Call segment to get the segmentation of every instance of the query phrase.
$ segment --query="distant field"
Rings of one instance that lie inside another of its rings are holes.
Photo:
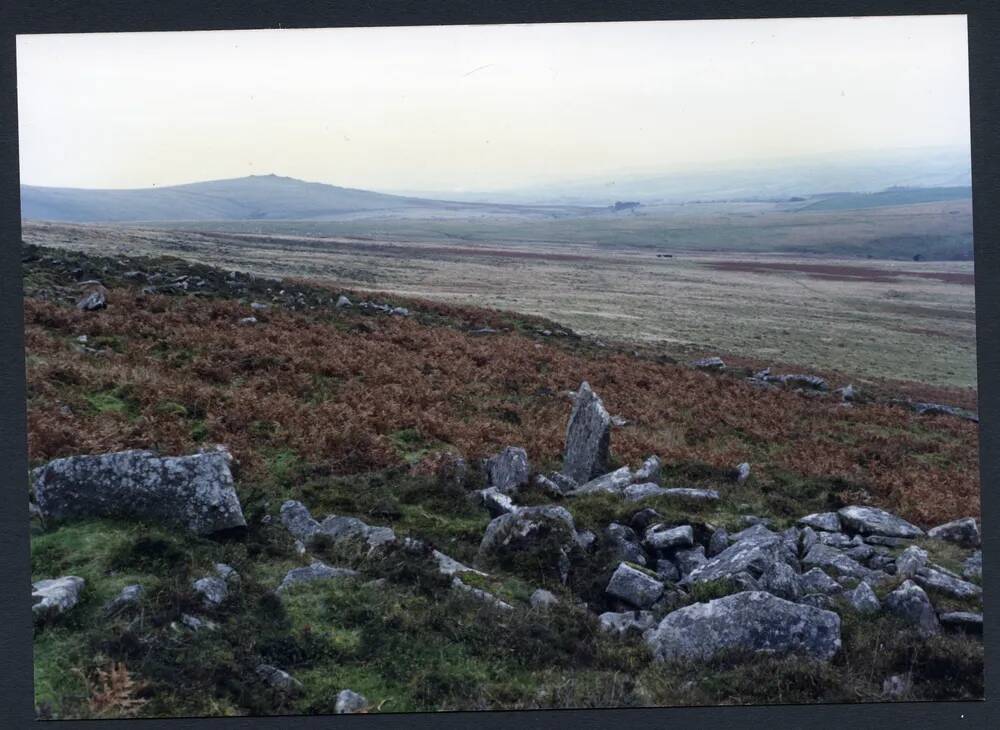
[[[889,190],[873,193],[843,193],[830,195],[804,206],[801,210],[809,211],[847,210],[891,206],[907,205],[930,202],[960,200],[971,200],[971,187],[941,187],[934,188],[910,189],[906,188]]]
[[[974,293],[971,262],[884,262],[796,256],[688,252],[664,259],[649,249],[531,242],[403,241],[384,242],[354,238],[309,238],[291,234],[267,236],[26,223],[24,241],[109,255],[167,253],[228,268],[276,276],[309,278],[365,290],[390,292],[447,302],[478,305],[548,317],[587,335],[654,346],[677,357],[720,352],[764,362],[782,362],[845,373],[860,380],[885,378],[963,390],[973,405],[976,380]]]
[[[697,203],[645,206],[633,212],[608,212],[568,217],[553,214],[551,218],[498,216],[425,218],[370,218],[362,220],[234,221],[146,224],[142,225],[176,230],[209,231],[319,237],[355,237],[381,241],[454,242],[495,245],[507,243],[550,245],[581,245],[609,249],[623,248],[668,251],[779,253],[811,254],[868,258],[911,259],[916,255],[932,260],[972,260],[972,200],[964,199],[866,208],[858,210],[804,210],[801,203]]]

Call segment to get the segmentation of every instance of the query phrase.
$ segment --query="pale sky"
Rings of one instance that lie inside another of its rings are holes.
[[[17,49],[21,180],[26,184],[99,188],[135,188],[270,173],[345,186],[387,190],[488,190],[630,170],[669,172],[737,162],[888,148],[969,144],[968,59],[965,15],[870,18],[655,22],[49,35],[18,36]]]

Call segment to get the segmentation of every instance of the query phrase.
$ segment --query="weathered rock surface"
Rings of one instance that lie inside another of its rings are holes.
[[[517,508],[509,495],[503,493],[495,487],[491,487],[478,492],[478,497],[482,505],[492,517],[497,517],[515,511]]]
[[[846,555],[841,551],[818,542],[808,552],[803,559],[803,565],[807,567],[817,567],[833,571],[837,574],[862,579],[870,573],[869,569]]]
[[[614,471],[602,475],[587,482],[574,489],[571,494],[575,496],[604,492],[611,493],[620,493],[634,481],[634,476],[629,467],[624,466]],[[647,486],[658,488],[654,483]]]
[[[227,451],[221,449],[182,457],[160,457],[152,452],[135,450],[97,455],[67,457],[54,460],[34,471],[36,500],[46,520],[104,517],[141,519],[183,526],[200,535],[247,526],[235,489],[230,466],[232,458]]]
[[[841,585],[820,568],[813,568],[800,575],[800,585],[804,594],[815,594],[832,595],[840,593],[843,590]]]
[[[691,548],[676,550],[674,554],[674,561],[677,567],[681,577],[687,576],[696,569],[704,565],[707,561],[703,545],[697,545]]]
[[[62,614],[74,607],[79,601],[85,585],[84,579],[77,576],[65,576],[60,578],[39,580],[32,584],[32,612],[35,617],[44,618]]]
[[[760,576],[775,562],[789,562],[795,558],[788,555],[786,547],[780,537],[773,533],[768,536],[759,532],[754,536],[748,536],[743,540],[735,542],[718,555],[692,570],[681,582],[682,585],[701,582],[727,579],[741,573],[746,573],[755,579]],[[766,528],[760,527],[766,533]]]
[[[708,370],[721,370],[726,368],[724,361],[719,356],[714,356],[693,361],[689,364],[697,369]]]
[[[555,573],[564,581],[568,578],[569,555],[575,546],[575,526],[572,516],[565,508],[557,506],[539,506],[522,508],[494,519],[488,524],[479,548],[478,560],[483,561],[514,559],[528,552],[546,568]]]
[[[631,632],[642,633],[656,625],[653,613],[649,611],[629,611],[627,612],[606,612],[599,615],[600,626],[603,630],[620,635],[624,635]]]
[[[925,589],[932,589],[960,599],[966,599],[982,596],[982,589],[973,583],[962,580],[939,569],[929,566],[918,568],[912,580]]]
[[[802,653],[821,660],[831,660],[841,647],[840,618],[836,613],[794,603],[762,591],[747,591],[679,609],[665,616],[657,627],[646,635],[646,641],[658,661],[678,659],[706,660],[723,651],[740,650],[780,654],[789,653]]]
[[[287,694],[294,694],[300,692],[303,688],[302,683],[297,680],[288,673],[282,670],[267,664],[260,664],[255,669],[257,676],[268,686],[280,692]]]
[[[280,518],[282,523],[292,536],[304,543],[308,543],[319,530],[320,524],[311,515],[310,511],[300,502],[293,500],[286,500],[280,508]]]
[[[530,597],[529,602],[532,607],[537,608],[546,608],[558,604],[559,602],[558,598],[551,592],[544,589],[536,589]]]
[[[319,561],[315,561],[308,566],[293,569],[288,572],[277,589],[279,593],[287,590],[294,585],[322,580],[327,580],[354,577],[358,575],[357,571],[346,568],[332,567]]]
[[[723,528],[719,528],[713,532],[710,538],[706,554],[709,558],[717,556],[729,546],[730,541],[728,532]]]
[[[353,517],[332,515],[325,518],[320,525],[318,530],[313,536],[313,540],[321,537],[336,543],[343,540],[362,540],[372,548],[394,542],[396,538],[394,531],[390,527],[378,526],[370,526],[363,521]]]
[[[647,547],[653,550],[668,550],[674,548],[684,548],[692,546],[694,542],[693,531],[690,525],[677,526],[672,528],[662,524],[654,524],[647,529],[644,536],[644,541]]]
[[[868,583],[861,581],[853,591],[849,593],[849,600],[854,609],[860,613],[869,614],[876,613],[881,609],[881,605],[874,591]]]
[[[862,535],[874,535],[910,539],[923,536],[924,532],[919,528],[904,520],[883,510],[871,507],[854,505],[842,508],[837,513],[846,529]]]
[[[469,585],[464,582],[457,576],[452,579],[452,587],[457,590],[464,592],[476,599],[500,609],[507,610],[512,610],[513,606],[505,602],[494,595],[484,590]]]
[[[144,590],[141,584],[133,584],[124,587],[118,595],[106,604],[105,609],[106,615],[111,616],[119,613],[130,607],[138,604],[144,594]]]
[[[981,543],[980,531],[974,518],[970,517],[953,521],[930,529],[927,533],[929,537],[946,541],[970,548],[977,548]]]
[[[588,383],[584,381],[577,392],[567,429],[563,468],[561,472],[582,484],[607,471],[611,424],[611,419],[601,400],[593,391]]]
[[[796,523],[803,527],[809,527],[816,531],[839,532],[842,530],[840,519],[837,513],[831,512],[825,513],[814,513],[801,518]]]
[[[362,713],[367,710],[368,703],[365,697],[349,689],[345,689],[338,694],[335,706],[335,714],[351,714]]]
[[[968,579],[977,578],[982,579],[982,550],[978,550],[967,558],[963,565],[963,576]]]
[[[783,562],[774,562],[767,566],[757,580],[757,584],[761,590],[791,601],[797,600],[801,595],[800,575],[790,566]]]
[[[906,580],[902,585],[886,597],[885,606],[888,611],[917,627],[920,632],[926,635],[938,633],[940,629],[939,623],[933,607],[927,595],[922,588],[910,580]]]
[[[229,594],[227,583],[223,578],[216,576],[207,576],[194,581],[192,585],[193,590],[199,595],[204,606],[208,608],[215,608],[221,605],[225,601]]]
[[[618,523],[611,523],[606,527],[604,532],[605,538],[612,547],[615,555],[619,557],[621,561],[635,563],[645,566],[648,558],[639,543],[638,537],[632,528]]]
[[[640,467],[639,469],[634,472],[633,478],[636,483],[648,483],[659,484],[661,479],[662,463],[660,459],[655,455],[647,458]]]
[[[922,568],[928,563],[928,552],[915,545],[911,545],[904,550],[896,559],[896,574],[902,577],[909,578],[913,577]]]
[[[646,573],[623,562],[618,567],[613,574],[606,589],[606,594],[620,599],[640,609],[649,607],[663,594],[664,584]]]
[[[498,454],[488,459],[486,463],[487,482],[489,486],[504,494],[515,494],[519,488],[528,484],[530,471],[526,449],[518,447],[507,447]]]
[[[983,631],[983,616],[981,613],[967,612],[946,612],[938,616],[939,622],[942,628],[951,631],[958,631],[969,634],[982,635]]]

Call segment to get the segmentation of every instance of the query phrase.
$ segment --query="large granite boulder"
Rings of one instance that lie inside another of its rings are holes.
[[[593,391],[588,383],[584,381],[577,392],[567,429],[564,457],[562,472],[581,484],[585,483],[607,471],[610,440],[611,418],[602,401]]]
[[[929,537],[954,543],[969,548],[976,548],[980,546],[981,542],[980,532],[975,519],[971,517],[967,517],[937,526],[931,529],[927,533]]]
[[[734,543],[717,555],[694,569],[682,579],[681,585],[729,579],[744,573],[755,579],[760,577],[776,562],[784,562],[794,568],[795,556],[790,554],[787,546],[779,535],[763,529],[754,535]]]
[[[899,517],[880,509],[871,507],[854,505],[842,508],[837,513],[846,530],[863,535],[873,535],[897,538],[913,539],[924,535],[924,531]]]
[[[656,660],[706,660],[725,651],[749,651],[775,654],[800,653],[822,660],[831,660],[841,647],[840,618],[836,613],[788,601],[763,591],[747,591],[682,608],[665,616],[656,628],[646,635],[646,640]]]
[[[557,506],[523,507],[494,519],[488,524],[481,542],[477,560],[485,565],[493,563],[523,572],[534,571],[533,577],[537,577],[537,571],[557,576],[563,583],[567,579],[570,561],[569,557],[576,545],[575,526],[572,516],[565,508]]]
[[[54,460],[34,471],[37,504],[46,520],[59,520],[101,517],[140,519],[181,526],[198,534],[209,534],[246,526],[230,467],[233,458],[223,448],[187,456],[162,457],[150,451],[135,450],[95,455],[67,457]]]
[[[519,447],[507,447],[498,454],[491,457],[486,461],[486,469],[488,486],[504,494],[514,494],[521,487],[527,485],[529,481],[530,469],[526,450]]]

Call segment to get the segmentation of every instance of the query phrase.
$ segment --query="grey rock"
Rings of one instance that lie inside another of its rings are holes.
[[[849,548],[845,552],[846,555],[852,559],[862,563],[867,563],[876,553],[875,547],[865,544]]]
[[[824,610],[831,611],[835,610],[835,603],[830,595],[819,593],[808,593],[800,597],[798,602],[805,605]]]
[[[673,561],[665,559],[661,559],[656,561],[656,571],[657,575],[662,581],[675,582],[681,579],[681,574],[677,566]]]
[[[760,589],[779,597],[794,601],[800,597],[801,593],[799,574],[791,567],[787,563],[776,561],[767,566],[757,581]]]
[[[871,507],[854,505],[842,508],[837,512],[845,528],[862,535],[876,535],[910,539],[925,535],[921,529],[902,519],[883,510]]]
[[[563,488],[555,481],[541,474],[537,474],[534,481],[536,486],[550,496],[560,498],[566,494]]]
[[[915,545],[911,545],[902,552],[896,559],[896,574],[906,578],[912,578],[922,568],[928,563],[928,552]]]
[[[225,580],[217,576],[208,576],[198,579],[192,583],[192,588],[200,597],[203,604],[209,608],[215,608],[222,604],[227,598],[229,593],[227,584]]]
[[[983,632],[983,617],[982,613],[967,612],[959,611],[961,612],[948,612],[939,614],[938,618],[941,627],[947,630],[956,631],[981,636]]]
[[[519,488],[528,484],[530,471],[527,454],[523,448],[515,447],[507,447],[498,454],[488,459],[486,463],[487,480],[488,486],[492,487],[505,494],[515,494]]]
[[[367,710],[368,703],[365,697],[349,689],[345,689],[338,693],[335,705],[335,714],[351,714],[362,713]]]
[[[629,467],[623,466],[615,471],[602,475],[583,484],[572,491],[573,496],[605,492],[610,493],[622,493],[625,488],[633,482],[634,476]],[[659,489],[654,483],[647,486]]]
[[[124,587],[118,595],[106,604],[105,609],[105,613],[110,616],[117,614],[130,607],[138,605],[145,592],[141,584],[133,584]]]
[[[812,546],[819,542],[818,534],[811,526],[806,526],[801,530],[800,545],[800,549],[803,554],[807,553]]]
[[[186,627],[192,631],[211,630],[218,628],[218,625],[212,621],[196,617],[189,614],[182,614],[180,621]]]
[[[85,580],[77,576],[66,576],[53,579],[44,579],[32,583],[32,613],[34,617],[47,618],[62,614],[74,607],[79,601],[85,585]]]
[[[669,488],[662,491],[658,496],[666,497],[684,501],[696,503],[713,502],[720,500],[718,491],[707,489],[685,488]]]
[[[529,551],[533,553],[536,559],[543,561],[545,569],[556,572],[563,583],[568,577],[568,556],[576,546],[575,538],[576,532],[572,516],[565,508],[557,506],[522,507],[514,512],[502,515],[494,519],[488,524],[479,548],[478,557],[479,561],[489,561],[507,555]]]
[[[258,322],[257,318],[252,316],[241,318],[238,320],[238,324],[243,325],[250,325],[257,324]]]
[[[963,565],[963,571],[962,575],[967,579],[982,578],[982,550],[978,550],[967,558]]]
[[[503,610],[512,610],[513,606],[503,601],[492,594],[484,590],[470,586],[462,581],[457,575],[452,580],[452,584],[453,589],[459,590],[482,602]]]
[[[801,518],[797,522],[798,526],[809,527],[817,531],[836,532],[840,532],[842,528],[838,514],[833,512],[825,513],[814,513]]]
[[[819,568],[813,568],[800,575],[800,584],[804,594],[816,594],[833,595],[841,592],[842,586],[825,572]]]
[[[272,688],[286,694],[293,694],[302,691],[303,684],[286,672],[282,670],[267,664],[261,664],[256,667],[255,671],[260,680]]]
[[[252,302],[250,305],[251,308],[256,311],[260,311],[265,310],[270,308],[270,305],[266,303],[256,302]]]
[[[975,519],[971,517],[967,517],[937,526],[929,530],[927,534],[929,537],[954,543],[969,548],[977,548],[981,543],[980,532]]]
[[[817,532],[818,540],[821,544],[840,549],[846,549],[852,545],[851,538],[844,534],[839,532]]]
[[[668,614],[653,631],[645,636],[656,661],[681,659],[692,660],[706,660],[726,650],[742,650],[777,654],[802,653],[820,660],[831,660],[841,647],[840,620],[836,613],[794,603],[762,591],[746,591],[703,603],[694,604]]]
[[[352,306],[352,303],[348,297],[344,295],[340,295],[337,300],[335,306],[338,309],[344,308]]]
[[[713,532],[710,538],[706,553],[707,557],[714,557],[718,555],[728,547],[730,543],[729,534],[724,528],[719,528]]]
[[[559,602],[558,598],[552,592],[542,589],[536,589],[530,597],[529,602],[532,607],[537,608],[546,608],[558,604]]]
[[[742,484],[746,482],[751,473],[751,465],[747,462],[742,462],[736,468],[736,483]]]
[[[682,577],[688,575],[697,568],[703,566],[707,561],[704,547],[699,544],[691,548],[677,550],[674,554],[674,560]]]
[[[624,487],[622,494],[627,502],[636,502],[660,496],[666,492],[666,490],[654,483],[650,482],[633,484]]]
[[[881,605],[874,591],[867,582],[862,581],[858,585],[849,595],[850,602],[854,609],[860,613],[868,614],[872,613],[876,613],[881,609]]]
[[[839,550],[819,543],[811,548],[802,560],[804,567],[819,567],[827,570],[831,570],[840,575],[861,579],[869,573],[869,569],[849,557]]]
[[[564,474],[557,472],[549,474],[549,479],[559,487],[563,494],[566,494],[575,490],[580,486],[576,480]]]
[[[576,543],[579,548],[585,552],[592,549],[596,542],[596,535],[591,531],[588,530],[577,532],[574,537]]]
[[[929,566],[925,566],[917,570],[912,580],[925,589],[932,589],[960,599],[977,598],[982,596],[982,589],[973,583],[965,581]]]
[[[280,518],[282,523],[292,536],[304,543],[308,543],[319,530],[320,524],[311,515],[309,510],[300,502],[293,500],[286,500],[280,508]]]
[[[893,675],[883,680],[882,692],[887,698],[896,699],[902,698],[910,692],[912,684],[910,678],[905,675]]]
[[[593,391],[588,383],[584,381],[577,392],[567,429],[563,468],[562,472],[582,484],[607,471],[610,440],[611,419],[601,400]]]
[[[604,531],[606,539],[613,549],[614,554],[622,561],[630,562],[645,566],[647,562],[646,554],[639,544],[639,540],[634,530],[618,523],[610,523]]]
[[[791,554],[797,557],[799,553],[799,549],[801,542],[801,531],[795,527],[790,527],[780,533],[780,537],[788,548]]]
[[[149,451],[127,451],[97,455],[68,457],[54,460],[34,471],[34,485],[37,503],[46,520],[61,520],[100,517],[141,519],[182,526],[198,534],[207,534],[246,526],[230,468],[232,458],[227,451],[220,449],[181,457],[160,457]]]
[[[491,487],[477,492],[481,505],[488,511],[492,518],[515,511],[517,509],[511,497],[501,492],[495,487]]]
[[[608,632],[620,635],[631,633],[642,633],[655,626],[655,619],[653,613],[649,611],[629,611],[627,612],[607,612],[600,614],[598,618],[602,629]]]
[[[900,547],[904,547],[910,544],[909,539],[900,538],[877,535],[867,535],[863,537],[864,543],[876,546],[893,548]]]
[[[648,483],[659,484],[661,479],[662,463],[660,459],[655,455],[647,458],[633,476],[635,482],[640,483]]]
[[[730,535],[729,539],[734,543],[771,543],[781,539],[779,535],[768,528],[766,524],[762,523],[756,523],[745,529],[734,534]]]
[[[452,575],[463,572],[472,572],[481,575],[486,575],[486,574],[463,564],[447,555],[437,550],[432,550],[432,558],[437,562],[439,571],[442,575]]]
[[[850,384],[836,390],[835,393],[839,395],[843,402],[853,402],[857,397],[857,390]]]
[[[396,541],[395,532],[390,528],[381,526],[370,526],[360,519],[352,517],[331,515],[325,518],[320,525],[319,530],[313,535],[314,540],[321,536],[335,543],[346,540],[363,540],[371,549]]]
[[[730,578],[739,573],[747,573],[753,578],[760,577],[773,562],[789,562],[795,559],[787,554],[787,548],[778,536],[771,533],[773,537],[769,539],[764,536],[760,536],[736,542],[727,548],[721,553],[694,569],[680,581],[682,585]]]
[[[725,362],[719,357],[715,356],[696,360],[691,362],[690,365],[698,369],[707,370],[720,370],[725,369]]]
[[[647,548],[654,550],[659,550],[663,551],[675,548],[684,548],[692,546],[694,542],[693,531],[690,525],[684,525],[671,528],[662,524],[655,524],[647,528],[644,537],[644,542]]]
[[[906,580],[901,586],[887,596],[885,600],[885,607],[891,613],[916,626],[922,634],[927,635],[938,633],[940,629],[939,623],[933,607],[927,595],[922,588],[910,580]]]
[[[822,391],[826,391],[828,388],[826,381],[820,377],[804,374],[787,374],[778,376],[781,383],[789,387],[806,388]]]
[[[743,515],[740,519],[741,523],[747,527],[751,527],[759,525],[770,529],[772,522],[770,519],[761,517],[754,515]]]
[[[283,592],[295,585],[323,580],[328,580],[354,577],[358,575],[357,571],[351,569],[328,566],[320,561],[314,561],[308,566],[292,569],[287,573],[278,587],[277,592]]]
[[[662,594],[665,586],[662,582],[640,570],[622,562],[614,572],[606,588],[606,593],[611,596],[622,600],[638,608],[649,608]]]
[[[84,311],[94,311],[104,309],[107,305],[107,298],[106,293],[102,287],[89,292],[81,299],[76,304],[77,309]]]

